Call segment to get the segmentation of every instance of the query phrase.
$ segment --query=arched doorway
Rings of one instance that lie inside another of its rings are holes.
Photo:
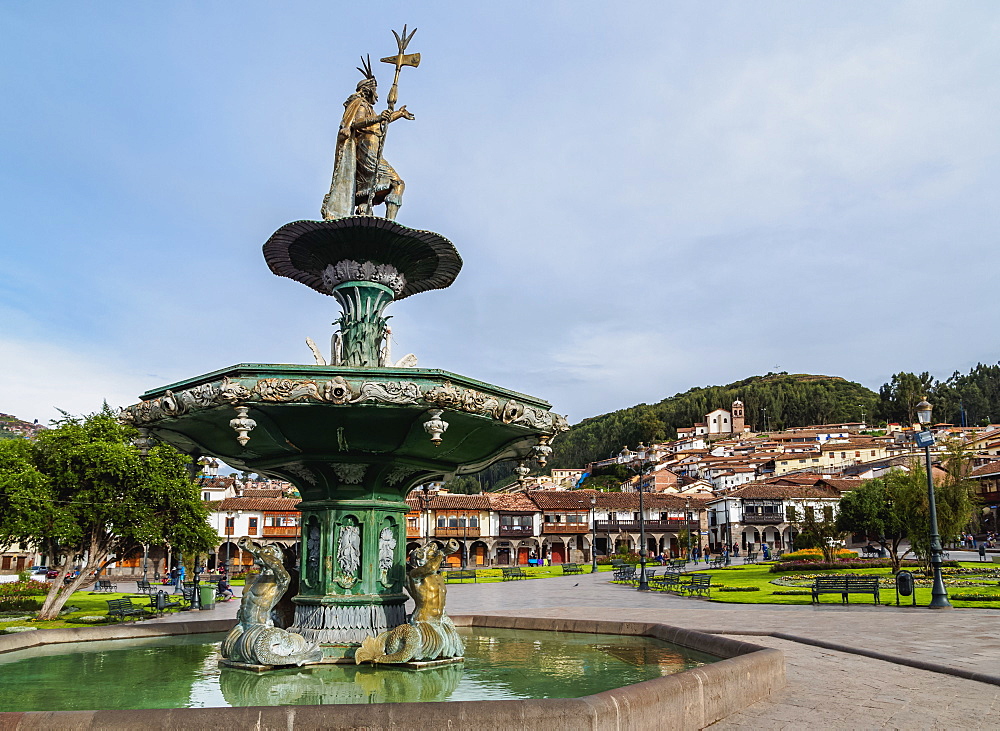
[[[473,566],[483,566],[487,565],[487,547],[485,543],[481,541],[475,541],[470,545],[469,564]]]
[[[510,542],[504,541],[496,544],[495,551],[495,562],[500,565],[510,565],[512,562],[512,547]]]
[[[555,541],[550,544],[550,562],[553,564],[561,564],[567,562],[566,548],[562,541]]]
[[[742,545],[745,551],[751,543],[756,544],[761,541],[759,532],[756,528],[746,527],[742,532]]]

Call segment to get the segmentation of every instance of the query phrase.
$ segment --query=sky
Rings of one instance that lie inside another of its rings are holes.
[[[390,28],[419,28],[408,50],[422,54],[420,68],[403,68],[398,98],[417,118],[392,124],[384,154],[408,184],[398,222],[440,233],[456,244],[465,266],[453,286],[392,304],[393,354],[416,353],[421,367],[440,368],[547,399],[572,421],[688,390],[774,371],[838,375],[876,389],[898,371],[928,371],[939,378],[1000,359],[995,286],[1000,179],[1000,4],[993,2],[778,1],[423,3],[242,2],[7,2],[0,9],[0,410],[31,421],[132,403],[149,389],[238,363],[312,363],[305,336],[327,344],[337,312],[336,301],[269,272],[260,249],[273,231],[289,221],[317,218],[332,172],[335,135],[347,96],[355,90],[359,54],[386,57],[396,50]],[[375,62],[383,102],[393,67]]]

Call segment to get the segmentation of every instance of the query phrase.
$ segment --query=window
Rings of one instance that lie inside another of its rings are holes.
[[[225,520],[225,535],[234,535],[235,518],[231,517],[227,517]]]
[[[861,456],[861,452],[860,451],[856,451],[855,453],[855,457],[858,458],[862,457]]]
[[[437,527],[442,528],[447,527],[447,517],[442,515],[437,516]]]
[[[797,520],[796,514],[796,510],[795,506],[786,506],[786,522],[793,522]]]
[[[806,506],[804,510],[806,518],[810,520],[815,520],[815,512],[813,506]]]
[[[473,516],[469,517],[469,527],[478,528],[479,524],[478,516]]]
[[[824,520],[828,522],[833,520],[833,506],[824,506],[823,509]]]
[[[211,497],[209,492],[203,492],[203,501],[208,501],[212,498]]]
[[[876,451],[871,449],[870,456],[876,456]]]
[[[248,535],[257,535],[258,525],[258,518],[254,517],[248,518]]]

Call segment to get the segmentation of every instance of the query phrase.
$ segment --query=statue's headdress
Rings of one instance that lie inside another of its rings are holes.
[[[370,56],[366,57],[362,56],[361,59],[362,67],[357,67],[357,70],[365,76],[357,85],[356,90],[360,92],[364,88],[371,86],[375,86],[377,82],[371,68]]]

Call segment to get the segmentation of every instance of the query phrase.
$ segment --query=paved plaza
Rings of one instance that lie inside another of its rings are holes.
[[[823,605],[741,605],[718,603],[659,592],[646,593],[611,583],[611,573],[602,573],[513,582],[449,585],[448,606],[450,614],[490,614],[649,621],[738,638],[785,652],[788,686],[771,699],[757,704],[715,725],[724,728],[800,728],[807,724],[845,729],[890,728],[938,728],[991,729],[1000,727],[1000,610],[973,609],[934,611],[923,608]],[[232,601],[200,614],[207,620],[234,616],[239,602]],[[188,611],[152,621],[191,619]],[[982,675],[983,681],[968,679],[972,674]]]

